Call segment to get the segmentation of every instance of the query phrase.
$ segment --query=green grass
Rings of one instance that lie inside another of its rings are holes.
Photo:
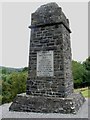
[[[87,98],[87,97],[90,98],[90,88],[89,90],[87,86],[86,88],[83,88],[75,89],[75,92],[80,92],[84,95],[83,96]]]

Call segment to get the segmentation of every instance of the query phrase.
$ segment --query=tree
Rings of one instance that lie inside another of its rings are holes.
[[[27,72],[28,71],[28,67],[24,67],[22,71],[23,72]]]
[[[86,71],[82,64],[79,62],[73,60],[72,63],[72,70],[74,82],[74,87],[76,88],[80,87],[84,87],[84,82],[85,82],[83,78],[86,72]]]
[[[14,99],[16,95],[22,93],[26,91],[26,84],[27,76],[27,72],[18,72],[20,73],[16,72],[14,72],[9,75],[7,77],[6,81],[3,80],[2,83],[2,103],[10,102]]]
[[[5,67],[2,67],[2,74],[6,74],[6,70],[7,71]]]
[[[90,86],[90,55],[83,63],[84,68],[86,69],[86,74],[85,72],[84,80],[85,78],[87,82],[87,86]]]

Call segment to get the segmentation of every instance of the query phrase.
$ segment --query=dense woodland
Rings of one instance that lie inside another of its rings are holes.
[[[11,102],[14,98],[17,95],[15,94],[19,94],[25,92],[26,88],[26,82],[28,73],[28,69],[27,67],[19,69],[9,68],[4,67],[0,67],[1,80],[0,81],[0,102],[2,99],[2,102],[0,104],[7,103],[7,102]],[[74,88],[78,88],[90,86],[90,57],[89,57],[82,63],[78,62],[73,60],[72,63],[73,81],[74,79]]]

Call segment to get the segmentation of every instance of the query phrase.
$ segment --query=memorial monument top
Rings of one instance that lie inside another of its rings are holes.
[[[64,13],[62,12],[62,8],[57,5],[57,4],[53,2],[54,3],[50,3],[43,5],[37,9],[33,14],[32,12],[31,19],[31,26],[30,27],[40,26],[49,25],[56,24],[60,24],[60,23],[64,24],[64,25],[68,30],[70,33],[71,31],[69,28],[69,21],[66,17]]]

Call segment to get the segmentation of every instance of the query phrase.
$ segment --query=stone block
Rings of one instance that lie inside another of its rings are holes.
[[[66,98],[54,97],[37,96],[25,95],[27,94],[21,94],[17,95],[9,109],[11,111],[30,112],[35,112],[39,113],[37,112],[44,113],[57,113],[72,114],[76,114],[79,109],[84,102],[85,102],[85,98],[83,97],[81,93],[74,93],[72,94]]]

